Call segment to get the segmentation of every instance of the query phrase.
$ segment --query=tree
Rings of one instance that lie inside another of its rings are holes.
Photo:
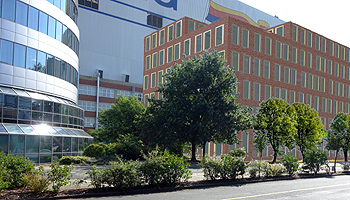
[[[271,98],[261,103],[259,111],[254,122],[254,129],[260,131],[266,135],[268,142],[271,146],[274,152],[273,164],[275,163],[278,156],[280,152],[279,150],[280,146],[284,145],[291,149],[293,145],[293,140],[295,136],[297,130],[295,126],[297,122],[295,118],[296,116],[294,107],[290,106],[286,102],[281,99]]]
[[[296,125],[297,133],[296,131],[295,141],[296,145],[300,148],[301,153],[304,160],[304,155],[306,150],[308,149],[312,149],[318,144],[322,141],[322,137],[324,137],[326,133],[316,110],[310,108],[310,106],[302,103],[295,103],[291,106],[293,106],[296,112],[296,121],[297,121]]]
[[[236,102],[237,96],[235,93],[238,82],[233,69],[229,68],[221,56],[216,51],[213,53],[204,52],[204,55],[183,60],[181,65],[177,64],[165,75],[167,82],[159,88],[157,92],[162,93],[164,99],[156,100],[150,100],[151,104],[148,114],[148,124],[147,128],[143,128],[146,136],[150,139],[157,139],[159,143],[168,144],[172,142],[183,144],[186,142],[190,142],[192,146],[192,160],[195,160],[196,146],[205,144],[208,141],[228,142],[231,143],[237,141],[236,131],[249,129],[251,124],[251,115]]]
[[[342,147],[344,142],[343,139],[342,135],[339,133],[332,131],[331,129],[328,134],[326,139],[327,143],[326,148],[329,150],[335,150],[336,152],[334,164],[334,172],[336,172],[336,165],[337,157],[338,153]]]
[[[341,137],[342,140],[341,147],[343,149],[345,160],[347,163],[348,159],[347,153],[349,149],[350,139],[350,116],[346,114],[341,112],[336,115],[330,127],[332,131],[338,133],[336,134],[341,134],[337,137]]]
[[[112,107],[106,110],[101,111],[98,118],[99,124],[103,126],[96,130],[90,132],[95,139],[95,141],[102,141],[115,142],[121,139],[130,134],[137,137],[141,134],[140,133],[139,120],[146,110],[144,105],[133,95],[130,95],[128,98],[120,94],[115,100],[115,102]]]
[[[260,162],[262,159],[262,152],[265,148],[267,145],[267,138],[265,133],[261,131],[257,131],[259,132],[254,132],[255,136],[255,138],[253,140],[254,145],[255,143],[254,147],[260,154]]]

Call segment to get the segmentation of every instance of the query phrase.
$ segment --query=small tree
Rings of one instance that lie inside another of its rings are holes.
[[[282,161],[282,163],[286,169],[289,175],[289,176],[293,176],[294,173],[298,171],[299,167],[298,158],[296,158],[293,154],[289,154],[289,155],[283,157],[281,161]]]
[[[306,151],[304,160],[304,164],[303,169],[305,169],[310,170],[310,171],[315,173],[316,174],[320,171],[320,167],[325,164],[326,164],[327,157],[325,153],[325,152],[322,151],[315,148],[314,149],[308,150]]]
[[[343,150],[346,163],[348,160],[347,155],[348,149],[349,151],[350,137],[350,116],[347,114],[341,112],[336,115],[331,125],[331,130],[336,134],[337,134],[338,139],[341,141],[340,145]]]
[[[254,136],[255,136],[253,140],[254,144],[254,149],[256,149],[260,154],[260,162],[262,159],[262,152],[265,148],[267,145],[267,138],[265,133],[260,131],[256,132],[254,132]]]
[[[334,171],[336,174],[336,166],[337,156],[339,152],[343,145],[344,141],[344,140],[341,134],[338,133],[331,130],[331,132],[330,130],[326,139],[327,143],[326,147],[327,149],[336,151],[334,165]]]

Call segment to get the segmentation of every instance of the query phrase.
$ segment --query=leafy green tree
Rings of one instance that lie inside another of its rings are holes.
[[[260,131],[266,135],[268,143],[270,144],[274,152],[273,164],[275,163],[278,156],[280,152],[279,150],[280,146],[284,145],[291,149],[293,145],[295,135],[297,131],[296,127],[296,116],[294,107],[290,106],[286,102],[281,99],[271,98],[261,103],[259,111],[254,122],[254,129]]]
[[[112,104],[112,107],[106,110],[101,111],[98,118],[99,124],[103,126],[98,129],[89,132],[95,139],[96,142],[101,141],[115,142],[127,135],[131,134],[138,137],[140,134],[139,120],[145,112],[146,108],[134,95],[130,95],[128,98],[120,94],[115,100],[115,104]]]
[[[267,137],[265,133],[261,131],[257,131],[259,132],[254,132],[255,136],[255,138],[253,140],[254,145],[254,149],[256,149],[260,154],[260,162],[262,159],[262,152],[265,148],[267,145]]]
[[[304,160],[303,159],[304,164],[302,168],[305,170],[308,170],[315,173],[316,175],[320,170],[322,165],[325,165],[327,160],[327,156],[326,156],[325,152],[322,151],[315,148],[314,148],[306,151],[305,155]]]
[[[296,118],[295,118],[297,121],[296,126],[297,130],[295,138],[295,142],[296,144],[299,148],[301,152],[303,158],[304,160],[304,155],[306,150],[308,149],[312,149],[313,148],[322,141],[322,138],[326,135],[323,133],[326,133],[316,110],[312,109],[311,108],[310,106],[302,103],[295,103],[291,106],[295,108],[296,114]]]
[[[328,134],[326,139],[327,143],[326,147],[328,150],[332,150],[336,151],[334,166],[334,172],[336,172],[336,166],[337,156],[339,152],[343,145],[344,141],[344,140],[341,134],[330,130]]]
[[[182,144],[190,142],[192,146],[192,160],[195,160],[196,146],[205,144],[208,141],[226,142],[230,143],[237,142],[237,138],[236,131],[245,130],[251,128],[251,116],[247,110],[242,108],[236,101],[237,97],[235,93],[238,83],[233,69],[228,67],[222,57],[216,51],[213,53],[204,52],[204,55],[183,60],[181,65],[177,64],[164,76],[168,81],[157,90],[161,93],[165,99],[155,100],[150,100],[151,105],[148,111],[147,128],[143,128],[148,139],[155,140],[159,144],[167,144],[171,143]]]
[[[345,160],[347,163],[348,159],[347,153],[349,149],[350,139],[350,116],[347,114],[341,112],[336,115],[330,127],[332,131],[337,133],[341,139],[341,148],[343,149]]]

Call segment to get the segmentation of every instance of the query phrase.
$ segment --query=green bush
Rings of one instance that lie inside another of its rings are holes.
[[[109,146],[106,144],[101,142],[99,143],[95,143],[91,144],[86,148],[85,149],[83,153],[83,156],[94,157],[99,157],[106,156],[109,150]]]
[[[214,180],[220,177],[220,173],[223,163],[222,165],[222,160],[218,158],[208,157],[204,157],[199,164],[200,167],[203,168],[204,176],[207,180],[208,179]]]
[[[89,157],[81,156],[64,156],[60,159],[59,160],[59,164],[63,165],[80,164],[85,164],[89,163],[90,159]]]
[[[38,170],[33,170],[30,172],[23,175],[23,181],[24,187],[28,189],[36,194],[47,191],[50,183],[50,181],[45,175],[44,169],[41,165]]]
[[[285,169],[284,167],[279,164],[269,164],[266,169],[265,171],[265,175],[268,177],[272,177],[281,176]]]
[[[245,158],[247,155],[246,151],[244,147],[240,147],[242,148],[239,148],[232,150],[229,151],[228,154],[229,155],[233,157],[238,157]]]
[[[250,162],[249,161],[248,168],[248,172],[250,176],[250,178],[255,178],[263,176],[266,176],[266,173],[265,173],[270,164],[268,162],[264,161],[261,161],[255,160]]]
[[[143,178],[143,181],[147,184],[155,186],[174,186],[180,184],[182,181],[187,182],[190,177],[191,173],[188,169],[190,163],[185,163],[182,157],[178,157],[167,152],[163,154],[159,153],[158,149],[153,151],[147,156],[145,156],[145,161],[141,164],[140,168],[140,172]]]
[[[111,155],[117,155],[123,158],[124,159],[131,160],[135,160],[139,158],[140,158],[141,152],[143,147],[143,143],[135,137],[133,136],[128,135],[124,137],[122,138],[124,139],[120,139],[120,141],[116,143],[110,145],[110,149]]]
[[[141,181],[139,173],[139,162],[134,161],[130,161],[126,162],[119,159],[120,160],[114,162],[110,162],[108,167],[104,170],[103,171],[103,179],[102,177],[103,182],[104,182],[110,186],[115,187],[122,190],[127,189],[131,189],[141,185]]]
[[[95,166],[97,165],[93,165],[91,169],[86,172],[86,173],[90,179],[90,185],[98,189],[98,188],[102,188],[104,179],[103,177],[105,173],[105,169],[99,169]]]
[[[344,171],[349,171],[350,169],[350,164],[348,163],[343,163],[345,164],[341,165],[341,167],[343,170]]]
[[[23,186],[23,174],[28,173],[34,169],[34,163],[31,161],[27,159],[22,156],[6,155],[2,152],[0,152],[0,176],[2,176],[0,183],[0,189],[9,189],[18,188],[22,186]]]
[[[293,154],[289,154],[289,155],[283,157],[281,161],[282,161],[282,163],[286,170],[289,175],[289,176],[293,176],[293,174],[297,172],[299,169],[298,157],[297,159]]]
[[[315,148],[316,149],[308,150],[306,152],[304,158],[304,163],[303,167],[302,167],[304,171],[308,171],[312,172],[316,174],[320,171],[321,166],[326,164],[327,158],[325,152],[318,150]]]
[[[74,166],[72,165],[65,165],[61,166],[57,163],[55,162],[50,165],[51,169],[52,170],[47,173],[47,176],[52,183],[52,187],[53,191],[57,193],[60,189],[61,187],[69,184],[72,177],[71,171],[73,170]]]

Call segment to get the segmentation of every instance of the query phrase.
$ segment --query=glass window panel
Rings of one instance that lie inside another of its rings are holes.
[[[53,151],[56,152],[62,152],[62,137],[53,137]]]
[[[27,69],[36,70],[37,54],[37,50],[33,49],[28,47],[27,49],[26,60],[26,67]]]
[[[11,21],[14,21],[15,17],[15,5],[16,1],[14,0],[3,0],[2,3],[2,18],[4,18]]]
[[[48,35],[53,38],[55,38],[56,32],[56,19],[50,16],[49,15],[48,28]]]
[[[25,68],[25,61],[26,55],[25,57],[26,51],[26,47],[22,45],[18,44],[15,43],[14,46],[14,65],[20,67]]]
[[[52,122],[52,114],[46,113],[44,113],[43,116],[43,120],[47,122]]]
[[[77,152],[78,150],[78,138],[77,137],[73,137],[72,140],[72,152]]]
[[[46,73],[46,53],[39,51],[38,50],[37,61],[36,70],[43,73]]]
[[[7,133],[7,131],[1,123],[0,126],[0,133]]]
[[[5,40],[1,40],[0,57],[0,62],[6,63],[7,64],[12,65],[13,57],[13,43]]]
[[[51,154],[42,155],[44,154],[38,156],[40,156],[40,163],[51,163]]]
[[[53,104],[55,103],[48,101],[44,101],[44,111],[47,112],[52,112],[53,110]]]
[[[61,73],[60,78],[67,81],[67,63],[64,61],[62,61],[61,64]]]
[[[47,57],[47,74],[54,76],[54,56],[48,54]]]
[[[219,26],[221,27],[216,28],[216,45],[219,45],[223,43],[223,36],[222,38],[223,34],[223,26]]]
[[[39,12],[36,8],[29,6],[28,15],[28,27],[34,29],[34,30],[38,30],[39,20],[38,22],[39,16]]]
[[[29,135],[27,136],[26,137],[26,153],[39,153],[39,146],[40,136],[36,135]]]
[[[62,114],[68,115],[68,105],[62,105]]]
[[[59,58],[55,57],[55,61],[54,64],[55,66],[54,67],[55,71],[54,76],[56,77],[60,77],[61,73],[61,60]]]
[[[0,134],[0,152],[4,152],[5,154],[8,153],[8,135],[6,135]]]
[[[57,20],[56,27],[56,39],[61,42],[62,42],[62,30],[63,32],[62,23],[58,21]]]
[[[31,98],[21,97],[19,97],[19,108],[22,109],[31,110]]]
[[[40,153],[51,153],[52,149],[52,137],[50,136],[41,136],[40,139]]]
[[[41,111],[43,110],[43,100],[38,100],[32,99],[32,110]]]
[[[3,108],[3,118],[6,119],[4,118],[9,119],[17,119],[17,109],[11,109]]]
[[[27,26],[28,7],[28,5],[20,1],[17,1],[16,10],[16,22],[25,26]]]
[[[61,0],[54,0],[54,4],[57,8],[61,9]]]
[[[18,96],[8,95],[5,94],[4,97],[4,107],[13,108],[18,108]]]
[[[47,34],[48,28],[48,15],[46,13],[42,12],[40,12],[39,19],[39,31],[45,34]]]
[[[71,152],[71,138],[69,137],[64,137],[63,140],[63,152]]]
[[[62,30],[62,42],[67,45],[68,45],[67,29],[67,28],[64,24],[62,27],[63,27]]]
[[[23,135],[10,135],[10,145],[9,143],[10,148],[9,149],[11,153],[18,153],[23,154],[25,149],[25,136]]]

